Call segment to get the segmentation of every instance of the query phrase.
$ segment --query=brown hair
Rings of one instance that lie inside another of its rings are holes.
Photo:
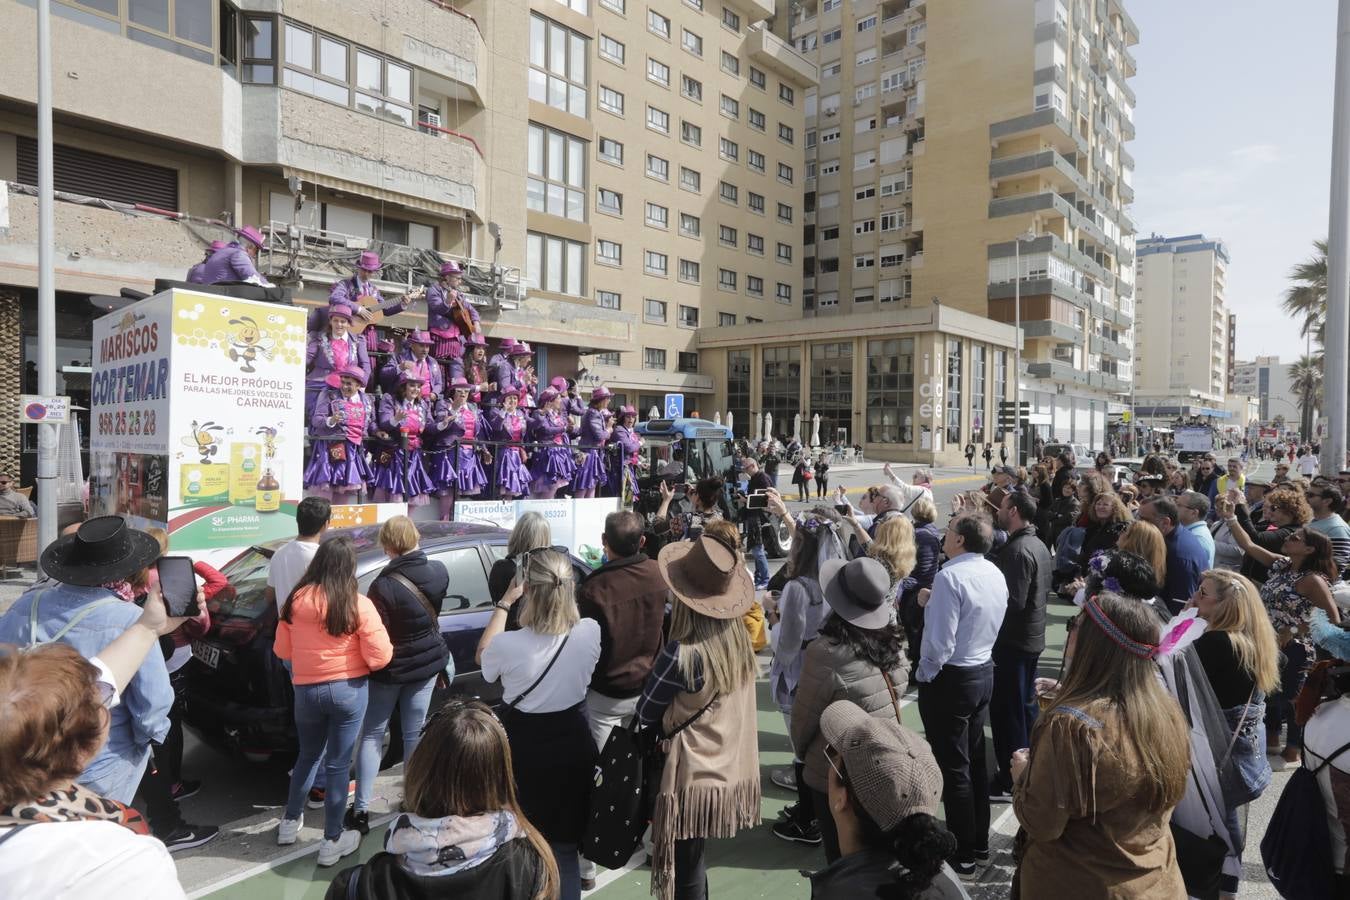
[[[1303,495],[1296,489],[1282,489],[1268,492],[1263,503],[1267,514],[1271,511],[1276,510],[1284,512],[1291,517],[1292,524],[1299,526],[1306,525],[1312,518],[1312,511]]]
[[[395,515],[384,522],[380,529],[378,539],[382,548],[388,551],[403,555],[417,547],[419,535],[416,526],[410,518],[404,515]]]
[[[106,712],[93,689],[99,670],[68,645],[53,642],[29,651],[9,645],[0,645],[0,808],[38,799],[75,781],[105,741]]]
[[[741,534],[734,524],[723,519],[718,518],[705,522],[702,532],[720,540],[723,544],[735,548],[738,561],[744,560],[740,548]]]
[[[1106,521],[1121,523],[1131,523],[1135,520],[1118,495],[1109,491],[1094,497],[1091,503],[1085,504],[1084,508],[1090,522],[1097,522],[1093,509],[1097,501],[1105,497],[1109,499],[1113,507],[1111,515]]]
[[[1164,538],[1157,527],[1146,521],[1138,520],[1131,523],[1121,534],[1116,543],[1117,550],[1133,553],[1148,562],[1153,569],[1156,580],[1159,585],[1164,584],[1166,568],[1166,547]]]
[[[1324,575],[1330,583],[1335,583],[1339,578],[1339,569],[1334,558],[1333,545],[1327,536],[1308,527],[1302,527],[1296,532],[1309,550],[1309,554],[1297,570],[1304,573],[1313,572]]]
[[[138,595],[144,593],[149,587],[151,565],[147,567],[129,578],[127,583],[133,588],[133,593]],[[157,527],[142,529],[145,534],[154,538],[160,547],[160,557],[169,551],[169,536],[165,530]]]
[[[503,728],[491,711],[482,702],[450,700],[427,720],[421,739],[405,767],[403,809],[424,818],[465,817],[505,810],[512,813],[539,859],[541,878],[534,896],[535,900],[547,900],[558,895],[559,879],[557,867],[547,841],[525,816],[517,800],[509,740]]]
[[[280,618],[292,624],[293,601],[302,589],[312,588],[321,594],[326,608],[324,626],[329,635],[336,637],[355,633],[359,625],[359,616],[357,608],[357,585],[355,577],[356,559],[353,540],[344,535],[323,542],[303,575],[283,604]]]

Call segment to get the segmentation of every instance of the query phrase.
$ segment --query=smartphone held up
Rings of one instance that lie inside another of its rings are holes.
[[[157,563],[159,586],[169,617],[197,617],[201,612],[198,600],[198,590],[191,558],[178,556],[163,556]]]

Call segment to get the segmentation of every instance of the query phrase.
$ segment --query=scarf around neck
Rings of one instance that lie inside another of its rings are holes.
[[[0,827],[47,823],[86,821],[107,821],[124,827],[139,835],[150,835],[149,823],[136,809],[101,796],[83,786],[76,784],[67,788],[56,790],[36,800],[18,803],[6,808],[0,808]]]
[[[473,816],[451,816],[429,819],[407,813],[399,815],[388,831],[385,843],[385,851],[399,856],[405,869],[416,876],[447,876],[474,868],[487,861],[506,843],[526,834],[511,811],[505,809]]]

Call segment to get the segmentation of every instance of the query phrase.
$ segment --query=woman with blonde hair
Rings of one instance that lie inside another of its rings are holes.
[[[487,707],[480,702],[451,700],[427,721],[423,739],[405,766],[402,811],[390,826],[383,851],[364,864],[340,872],[325,895],[330,900],[385,900],[392,897],[493,897],[546,900],[559,896],[559,876],[546,840],[524,814],[516,797],[511,748],[505,730]]]
[[[1151,566],[1159,584],[1165,583],[1166,563],[1166,547],[1164,539],[1157,527],[1147,522],[1141,520],[1130,523],[1117,539],[1116,546],[1117,550],[1131,553],[1147,561]]]
[[[485,681],[502,683],[504,707],[501,714],[514,756],[514,772],[523,811],[547,839],[558,867],[561,900],[577,900],[582,892],[578,850],[587,820],[589,793],[598,756],[585,711],[586,694],[600,654],[600,629],[596,620],[579,618],[572,567],[568,555],[546,547],[525,552],[516,578],[495,607],[478,645],[477,656]],[[523,596],[525,603],[520,615],[520,630],[504,632],[508,611]]]
[[[892,602],[894,602],[896,591],[900,584],[914,569],[917,558],[914,527],[908,517],[896,516],[883,521],[877,528],[876,535],[866,546],[866,555],[878,561],[885,569],[890,581]]]
[[[1108,489],[1097,492],[1089,488],[1083,491],[1092,498],[1083,506],[1086,517],[1086,528],[1079,556],[1079,574],[1084,577],[1088,574],[1092,558],[1096,553],[1113,550],[1116,546],[1119,537],[1134,520],[1117,495]],[[1104,485],[1106,480],[1090,472],[1084,479],[1084,484],[1095,478]]]
[[[755,692],[758,669],[747,632],[739,620],[755,601],[753,581],[732,547],[706,533],[696,541],[672,543],[661,550],[658,560],[661,576],[670,589],[672,606],[669,642],[660,653],[637,706],[636,715],[643,728],[657,728],[668,750],[652,812],[652,893],[662,900],[696,900],[708,896],[704,852],[707,837],[729,837],[759,822],[761,798]]]
[[[1168,822],[1172,810],[1183,797],[1190,773],[1189,726],[1158,676],[1160,627],[1156,613],[1141,602],[1108,591],[1087,598],[1075,632],[1072,664],[1051,708],[1040,716],[1033,730],[1030,751],[1019,751],[1013,756],[1014,810],[1027,838],[1015,879],[1014,896],[1037,898],[1054,895],[1102,898],[1185,897],[1186,892]]]

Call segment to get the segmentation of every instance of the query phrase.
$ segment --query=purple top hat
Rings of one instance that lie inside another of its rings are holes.
[[[368,272],[377,272],[382,268],[382,264],[379,255],[372,251],[365,251],[360,254],[356,267]]]
[[[350,305],[342,303],[338,303],[330,307],[328,313],[330,321],[334,316],[343,318],[350,322],[354,315],[354,311]]]
[[[360,367],[348,365],[339,369],[334,373],[339,379],[344,378],[351,378],[364,385],[367,377],[364,371]]]
[[[253,226],[244,226],[236,231],[237,236],[249,241],[259,248],[264,245],[265,239],[260,230]]]
[[[533,356],[534,352],[530,347],[527,342],[515,342],[507,354],[510,356]]]
[[[439,273],[441,276],[456,275],[462,274],[462,270],[459,264],[454,261],[449,261],[444,263],[440,266]]]
[[[213,240],[210,244],[210,250],[213,252],[224,249],[230,245],[226,242],[221,240]]]
[[[487,341],[485,336],[479,332],[473,332],[464,339],[465,343],[472,346],[487,346]]]
[[[428,332],[415,330],[409,334],[404,339],[406,343],[415,344],[419,344],[427,346],[433,346],[435,341]]]
[[[594,402],[607,399],[613,397],[613,392],[606,387],[600,386],[593,390],[590,397],[590,401]]]
[[[449,386],[450,391],[459,390],[469,391],[472,389],[468,382],[462,377],[458,377],[453,380]]]

